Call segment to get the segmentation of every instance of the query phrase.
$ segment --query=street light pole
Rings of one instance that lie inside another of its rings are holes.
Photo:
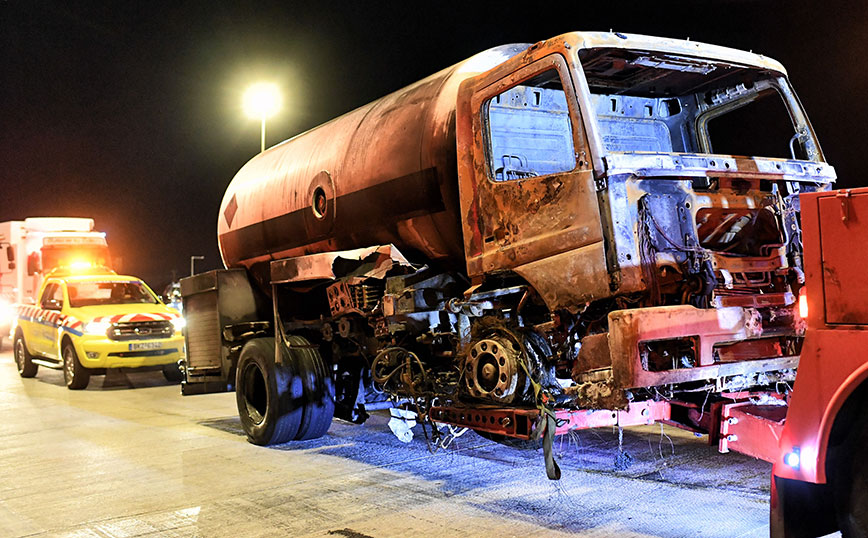
[[[264,152],[265,145],[266,121],[266,114],[264,110],[261,117],[261,152]]]
[[[196,260],[204,260],[205,258],[204,256],[198,255],[192,255],[190,258],[190,276],[192,276],[195,274],[194,265]]]
[[[266,129],[266,122],[267,118],[273,116],[280,109],[281,103],[280,91],[276,85],[269,83],[258,83],[249,87],[245,92],[243,96],[243,106],[245,114],[252,119],[259,119],[261,123],[261,142],[260,151],[264,152],[265,147]]]

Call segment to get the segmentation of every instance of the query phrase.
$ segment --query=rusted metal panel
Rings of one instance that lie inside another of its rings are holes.
[[[355,262],[358,278],[383,278],[388,271],[394,265],[411,266],[405,257],[392,245],[382,245],[346,251],[339,251],[327,252],[278,260],[271,263],[271,284],[301,283],[335,279],[348,276],[342,272],[336,272],[336,261]]]
[[[868,265],[868,249],[862,247],[868,234],[868,193],[855,193],[845,190],[837,192],[836,196],[824,197],[819,200],[819,220],[822,255],[822,282],[825,301],[825,316],[827,324],[842,324],[861,325],[868,324],[868,280],[865,269]]]
[[[539,438],[545,427],[540,421],[540,410],[533,408],[456,407],[434,406],[430,411],[431,417],[434,421],[472,429],[493,434],[523,439]],[[665,401],[646,401],[633,403],[623,410],[555,409],[557,424],[555,435],[562,435],[572,431],[619,425],[623,427],[652,424],[657,421],[664,421],[670,418],[670,404]]]
[[[447,259],[459,267],[463,266],[461,234],[459,225],[454,122],[455,98],[459,82],[500,63],[524,49],[528,45],[510,45],[491,49],[276,146],[254,157],[240,170],[225,193],[218,217],[218,237],[224,262],[229,267],[255,268],[272,260],[332,250],[343,250],[390,243],[419,251],[432,259]],[[326,200],[324,211],[317,216],[313,205],[318,186]],[[268,278],[267,268],[253,271],[259,278]]]
[[[610,174],[628,173],[640,175],[644,177],[671,177],[673,173],[680,177],[707,177],[711,174],[720,178],[742,178],[769,179],[806,182],[815,181],[826,183],[835,178],[835,168],[826,162],[811,162],[807,165],[804,161],[773,158],[720,155],[688,154],[684,153],[669,154],[632,154],[609,154],[606,159]]]
[[[535,408],[500,408],[481,406],[467,407],[451,406],[453,407],[435,406],[430,409],[430,418],[437,422],[451,424],[489,433],[524,439],[530,439],[535,432],[536,425],[539,418],[539,410]]]
[[[546,257],[514,268],[515,272],[529,282],[543,299],[550,310],[565,309],[573,311],[590,301],[610,296],[610,280],[606,265],[604,247],[601,241],[593,244]]]
[[[459,90],[457,120],[459,147],[459,175],[461,179],[461,206],[465,253],[470,276],[515,268],[554,255],[602,241],[596,195],[581,115],[578,106],[573,75],[576,71],[573,56],[564,53],[563,42],[552,40],[536,44],[527,51],[484,74],[464,82]],[[488,101],[528,79],[549,71],[557,72],[569,108],[575,163],[572,171],[498,182],[488,160],[485,108]],[[525,273],[536,273],[534,267],[524,267]]]
[[[723,453],[735,451],[773,463],[779,458],[779,443],[784,425],[787,409],[785,405],[759,405],[748,401],[735,403],[725,404],[722,409],[719,445],[719,451]]]
[[[607,333],[600,333],[587,336],[581,340],[581,346],[578,357],[572,371],[572,375],[574,379],[580,379],[583,374],[593,371],[612,367],[612,363]]]
[[[718,378],[722,376],[794,368],[798,363],[798,357],[777,357],[769,359],[758,357],[754,360],[735,363],[721,363],[715,361],[713,351],[716,344],[739,341],[747,338],[760,336],[758,321],[750,310],[734,307],[705,310],[686,305],[615,311],[609,314],[609,342],[614,378],[618,387],[642,387]],[[670,370],[652,371],[644,367],[640,351],[640,342],[658,342],[692,337],[698,342],[695,359],[691,366],[681,365]]]
[[[665,401],[644,401],[632,403],[625,410],[558,410],[556,414],[558,421],[557,436],[571,431],[610,426],[622,426],[622,427],[653,424],[654,422],[670,420],[671,412],[670,403]]]

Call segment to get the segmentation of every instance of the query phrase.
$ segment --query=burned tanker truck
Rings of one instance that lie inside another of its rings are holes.
[[[226,268],[182,280],[187,329],[184,395],[235,389],[242,424],[252,443],[264,445],[323,436],[334,417],[362,423],[372,408],[393,404],[395,420],[417,420],[434,438],[465,426],[495,441],[541,440],[549,456],[552,437],[576,428],[666,422],[715,435],[715,405],[759,390],[780,389],[793,380],[803,333],[796,306],[803,281],[797,193],[828,189],[835,178],[782,65],[761,55],[694,42],[615,33],[569,33],[540,43],[495,47],[269,149],[250,160],[231,181],[219,210],[218,241]]]

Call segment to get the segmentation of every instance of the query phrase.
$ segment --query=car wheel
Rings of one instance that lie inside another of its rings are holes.
[[[90,371],[81,364],[73,345],[69,342],[64,342],[62,350],[64,378],[68,389],[73,390],[81,390],[87,387],[90,377]]]
[[[171,364],[167,364],[162,366],[162,372],[166,380],[173,383],[177,383],[181,382],[184,378],[184,376],[180,369],[179,365],[176,362]]]
[[[22,333],[17,333],[15,337],[13,349],[15,360],[19,375],[23,378],[33,378],[37,373],[38,369],[38,365],[32,362],[32,357],[28,351]]]
[[[256,338],[247,342],[242,349],[236,369],[236,401],[242,425],[250,442],[259,445],[269,445],[283,443],[295,438],[302,420],[303,408],[300,404],[304,392],[301,380],[292,370],[291,365],[275,364],[275,344],[273,338]]]

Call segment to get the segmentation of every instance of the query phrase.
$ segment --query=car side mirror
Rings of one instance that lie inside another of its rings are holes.
[[[44,307],[45,309],[52,310],[62,310],[63,305],[63,301],[54,299],[49,299]]]
[[[27,263],[27,270],[28,276],[32,276],[40,271],[39,263],[38,254],[35,252],[28,256]]]

